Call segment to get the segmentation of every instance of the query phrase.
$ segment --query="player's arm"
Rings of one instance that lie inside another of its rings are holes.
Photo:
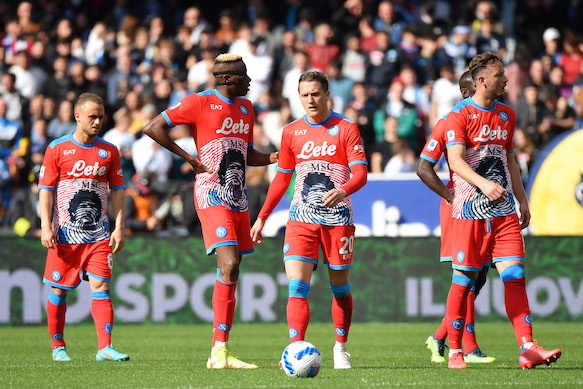
[[[251,229],[250,233],[252,241],[256,244],[261,244],[264,239],[261,232],[265,224],[266,220],[285,193],[290,184],[293,173],[293,171],[285,171],[280,170],[279,169],[269,187],[265,202],[259,213],[258,217]]]
[[[346,197],[354,193],[363,187],[367,181],[367,165],[365,164],[358,163],[352,165],[350,168],[352,176],[346,184],[339,188],[335,188],[327,192],[323,198],[323,202],[326,207],[333,207],[337,205]]]
[[[472,169],[464,159],[466,150],[465,144],[461,143],[453,143],[448,148],[448,154],[450,169],[457,174],[463,179],[469,183],[479,188],[491,201],[498,202],[505,200],[507,196],[507,192],[505,188],[500,185],[481,176]]]
[[[149,136],[159,144],[175,154],[186,160],[193,168],[196,174],[205,172],[210,173],[210,170],[196,158],[189,154],[176,144],[173,139],[169,136],[168,131],[170,127],[161,113],[159,114],[146,125],[143,129],[144,134]]]
[[[524,188],[522,182],[520,171],[515,159],[514,153],[515,152],[511,151],[507,153],[508,167],[510,174],[512,182],[512,190],[517,199],[519,203],[520,217],[520,222],[521,228],[525,228],[529,225],[531,216],[530,213],[527,196]]]
[[[115,219],[115,228],[111,235],[109,245],[113,247],[113,254],[119,251],[123,248],[125,241],[125,193],[124,189],[111,189],[111,199],[112,207]]]
[[[274,163],[278,161],[279,152],[275,152],[268,154],[259,152],[253,148],[253,146],[248,147],[247,162],[248,166],[261,166],[268,165]]]
[[[421,157],[417,169],[417,174],[424,183],[433,191],[445,199],[448,203],[452,203],[454,196],[452,192],[442,181],[437,175],[434,169],[435,163],[429,161]]]
[[[54,247],[53,243],[55,239],[55,235],[51,225],[51,215],[54,201],[53,197],[54,193],[54,190],[42,189],[41,187],[39,194],[39,203],[41,222],[41,242],[44,247],[50,249]]]

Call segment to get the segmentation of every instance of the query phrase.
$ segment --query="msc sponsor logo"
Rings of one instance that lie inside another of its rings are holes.
[[[289,337],[292,338],[298,335],[298,331],[296,329],[292,328],[289,331]]]
[[[461,330],[464,326],[464,320],[460,319],[456,320],[455,319],[452,323],[453,328],[456,330]]]
[[[113,324],[111,323],[106,323],[104,327],[105,332],[109,334],[112,334],[113,326]]]
[[[107,150],[103,149],[99,149],[98,151],[98,155],[102,158],[104,159],[108,157],[109,154]]]
[[[217,237],[222,238],[224,238],[227,234],[227,230],[225,227],[221,226],[218,226],[215,232]]]
[[[59,272],[55,270],[56,271],[53,271],[51,275],[52,275],[53,280],[57,282],[61,280],[62,278],[61,274],[59,273],[61,272]]]
[[[499,115],[502,120],[506,122],[507,120],[508,122],[509,116],[506,112],[502,111],[500,111]]]
[[[336,329],[336,333],[340,336],[345,336],[346,334],[347,333],[345,329],[337,327]]]
[[[290,246],[288,242],[285,242],[284,246],[283,244],[283,253],[286,255],[290,248]]]
[[[248,113],[248,110],[244,105],[240,105],[240,111],[245,115],[249,114]]]

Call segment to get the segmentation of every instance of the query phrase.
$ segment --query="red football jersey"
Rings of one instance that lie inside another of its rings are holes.
[[[461,219],[485,219],[494,217],[511,215],[516,212],[514,202],[511,177],[508,168],[507,153],[513,151],[513,137],[515,126],[515,111],[510,107],[497,101],[492,108],[479,107],[470,97],[465,99],[453,108],[447,117],[446,130],[448,138],[447,148],[454,144],[462,144],[466,146],[465,160],[474,171],[489,180],[497,183],[506,189],[509,195],[507,200],[502,203],[495,203],[491,201],[476,187],[470,184],[454,173],[453,177],[455,190],[455,195],[453,203],[453,217]],[[448,140],[452,130],[454,139]]]
[[[98,137],[95,143],[91,145],[83,145],[75,141],[71,133],[55,140],[47,147],[39,177],[39,187],[43,189],[54,190],[55,208],[53,223],[57,243],[79,244],[88,243],[109,239],[110,235],[110,228],[107,216],[108,189],[121,189],[125,187],[120,161],[119,152],[115,146]]]
[[[248,147],[253,146],[253,134],[254,116],[252,104],[249,100],[242,98],[231,100],[223,96],[216,90],[210,90],[196,94],[192,94],[184,98],[174,107],[169,108],[161,112],[170,127],[183,124],[189,126],[197,148],[199,159],[213,173],[202,173],[196,175],[195,186],[195,204],[198,210],[217,205],[223,205],[229,209],[240,212],[247,210],[247,201],[245,172]]]
[[[308,122],[305,116],[284,127],[282,135],[282,140],[278,163],[278,170],[288,173],[296,172],[295,190],[290,209],[290,220],[333,226],[353,224],[353,213],[352,204],[348,196],[336,206],[332,208],[325,207],[321,198],[331,189],[341,187],[347,183],[350,177],[350,167],[354,164],[367,164],[365,153],[360,134],[356,124],[340,114],[333,112],[325,122],[317,124],[312,124]]]

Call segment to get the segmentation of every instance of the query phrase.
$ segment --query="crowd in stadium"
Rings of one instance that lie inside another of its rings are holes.
[[[217,0],[191,7],[179,1],[99,0],[16,2],[0,1],[0,223],[11,229],[22,217],[30,222],[29,234],[36,234],[40,225],[37,213],[38,175],[45,148],[53,140],[76,130],[72,104],[82,92],[97,92],[106,102],[106,118],[101,137],[119,147],[126,184],[126,226],[129,233],[152,232],[186,233],[200,230],[192,200],[193,172],[189,166],[140,132],[148,121],[189,94],[215,88],[211,68],[218,53],[231,52],[242,56],[252,83],[247,97],[255,107],[254,148],[267,153],[279,149],[281,128],[304,114],[297,92],[299,74],[311,68],[327,72],[334,109],[358,124],[366,149],[369,171],[390,177],[403,172],[414,172],[420,151],[436,121],[462,99],[457,82],[473,55],[491,50],[503,59],[508,80],[504,102],[516,110],[515,152],[525,181],[539,152],[559,133],[583,127],[583,43],[579,21],[583,9],[578,2],[533,0],[515,1],[290,0],[285,2]],[[251,221],[255,220],[270,181],[267,167],[248,167],[247,180]],[[178,125],[170,134],[188,153],[197,154],[189,129]]]

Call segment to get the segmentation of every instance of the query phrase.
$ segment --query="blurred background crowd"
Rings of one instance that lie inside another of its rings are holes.
[[[0,224],[22,235],[38,234],[38,174],[45,148],[54,139],[74,131],[73,103],[81,92],[95,92],[106,102],[106,119],[100,136],[119,147],[126,184],[127,233],[187,234],[200,232],[192,200],[193,174],[189,166],[142,134],[141,129],[151,118],[189,94],[215,87],[211,72],[216,54],[227,51],[242,55],[252,82],[247,98],[254,103],[256,119],[254,131],[255,148],[266,153],[279,149],[282,126],[304,115],[297,91],[298,75],[309,69],[323,69],[329,76],[332,108],[357,123],[365,144],[370,172],[390,177],[415,170],[419,154],[436,121],[462,99],[457,82],[473,56],[489,50],[503,59],[509,81],[503,102],[516,109],[515,153],[525,181],[539,152],[556,134],[583,127],[583,41],[582,37],[583,3],[577,1],[521,0],[494,1],[388,0],[265,0],[188,2],[176,0],[41,0],[22,2],[0,0]],[[251,220],[256,218],[271,177],[267,167],[248,167],[247,180]],[[189,129],[178,126],[170,134],[186,151],[197,154]]]

